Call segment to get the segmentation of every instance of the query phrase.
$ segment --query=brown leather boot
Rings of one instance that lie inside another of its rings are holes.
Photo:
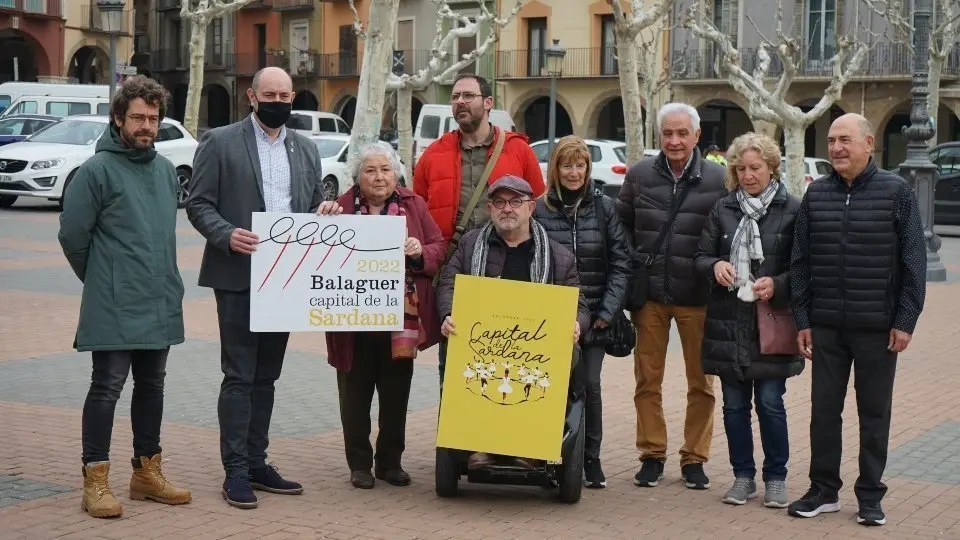
[[[131,459],[134,469],[130,484],[130,499],[139,501],[150,500],[166,504],[176,505],[188,503],[192,500],[191,491],[174,486],[166,480],[161,471],[162,455],[158,454],[151,457],[143,457]]]
[[[86,465],[82,469],[84,484],[81,506],[82,510],[86,512],[91,516],[97,518],[109,518],[122,516],[122,507],[113,494],[108,482],[109,462],[100,462]]]

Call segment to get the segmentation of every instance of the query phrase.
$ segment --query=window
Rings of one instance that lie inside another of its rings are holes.
[[[38,109],[38,105],[36,101],[22,101],[15,106],[8,114],[10,115],[21,114],[36,114]]]
[[[91,111],[91,106],[89,103],[73,102],[59,102],[51,101],[46,104],[46,114],[61,116],[71,116],[79,114],[89,114]]]
[[[807,20],[808,58],[816,65],[832,58],[836,52],[836,0],[810,0],[808,5]]]
[[[344,133],[349,134],[351,130],[349,126],[344,121],[340,119],[336,119],[337,131],[340,133]]]
[[[953,146],[949,147],[941,147],[937,156],[934,158],[934,162],[938,168],[941,175],[957,172],[960,170],[960,147]]]
[[[614,147],[614,152],[618,160],[622,163],[626,163],[626,146],[620,146],[615,148]]]
[[[218,64],[222,63],[223,45],[223,38],[222,34],[223,30],[223,22],[222,18],[217,18],[212,21],[211,27],[212,41],[212,50],[214,61]]]
[[[480,39],[480,32],[474,36],[458,38],[456,44],[456,53],[455,57],[458,59],[463,57],[462,56],[471,52],[477,47]],[[459,70],[459,73],[476,73],[476,61],[474,61]],[[464,21],[459,21],[458,27],[465,27]],[[472,24],[476,22],[475,18],[472,17],[468,19]]]
[[[831,164],[826,162],[816,162],[816,170],[819,175],[828,175],[832,173],[833,169]]]
[[[4,110],[8,107],[10,106],[12,100],[10,95],[0,95],[0,111]]]
[[[0,121],[0,136],[16,136],[24,134],[25,119],[21,118],[15,118],[6,120]]]
[[[308,115],[298,114],[291,114],[286,123],[285,126],[289,129],[312,131],[313,127],[312,117]]]
[[[110,109],[110,103],[101,103],[97,105],[96,114],[101,115],[109,115]]]
[[[437,116],[428,116],[424,116],[421,126],[421,131],[420,135],[422,138],[435,139],[439,137],[440,131],[440,118]]]
[[[329,158],[337,155],[343,147],[345,142],[332,139],[313,139],[313,141],[317,147],[321,158]]]
[[[548,143],[543,143],[541,144],[537,144],[532,147],[533,151],[537,158],[539,162],[544,163],[548,161]]]
[[[419,66],[416,66],[414,62],[414,20],[406,20],[398,21],[396,25],[395,40],[395,50],[403,53],[403,73],[413,74]]]
[[[318,118],[319,128],[319,132],[328,132],[335,133],[337,130],[337,128],[335,120],[331,118]]]
[[[29,120],[25,122],[24,127],[21,133],[23,135],[29,135],[41,130],[54,122],[47,120],[37,120]]]
[[[352,24],[347,25],[341,25],[339,28],[339,63],[337,67],[339,68],[339,75],[356,75],[358,72],[357,68],[358,64],[357,57],[357,37]]]
[[[85,120],[65,120],[54,124],[26,141],[41,143],[54,143],[80,145],[86,145],[93,144],[100,136],[107,126],[107,122],[96,122]]]
[[[454,130],[458,127],[454,118],[452,117],[447,117],[444,122],[443,132],[448,133]]]
[[[603,160],[602,151],[598,146],[594,145],[590,145],[588,146],[591,156],[591,160],[594,164]]]
[[[158,131],[158,136],[157,140],[158,142],[182,139],[184,134],[175,126],[169,123],[161,123],[160,129]]]
[[[545,75],[544,71],[545,67],[545,54],[546,44],[547,22],[547,18],[531,18],[527,19],[528,31],[528,71],[527,75],[531,77],[537,77]]]
[[[618,73],[618,66],[615,54],[616,45],[615,32],[615,18],[611,15],[603,15],[601,19],[601,75],[614,75]]]

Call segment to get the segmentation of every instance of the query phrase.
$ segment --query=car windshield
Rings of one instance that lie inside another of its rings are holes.
[[[108,123],[74,119],[59,121],[26,140],[30,142],[39,143],[55,143],[77,145],[89,145],[95,143],[105,129]]]
[[[327,158],[336,156],[345,144],[345,141],[330,139],[313,139],[313,140],[317,147],[321,158]]]
[[[622,163],[626,163],[626,146],[620,146],[614,148],[614,152],[618,160]]]

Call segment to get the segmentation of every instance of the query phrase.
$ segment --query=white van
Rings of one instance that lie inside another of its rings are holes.
[[[444,134],[457,129],[458,125],[452,113],[452,106],[448,104],[424,104],[421,109],[419,117],[414,132],[414,147],[413,152],[415,162],[429,145]],[[498,109],[492,109],[489,114],[490,121],[493,125],[509,131],[516,131],[515,124],[510,116],[506,111]]]
[[[21,82],[7,82],[0,84],[0,111],[4,111],[12,102],[25,95],[38,96],[80,97],[87,98],[93,97],[100,98],[109,98],[109,85],[79,84],[64,84]]]
[[[308,137],[325,133],[329,133],[350,134],[350,129],[346,122],[337,114],[327,112],[307,110],[292,110],[290,117],[286,123],[286,127]]]
[[[99,98],[95,97],[68,97],[32,95],[17,97],[0,115],[0,119],[9,116],[21,114],[38,114],[51,115],[63,117],[84,114],[108,115],[110,104],[108,97]]]

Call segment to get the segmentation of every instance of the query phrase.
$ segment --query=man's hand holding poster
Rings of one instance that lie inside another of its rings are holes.
[[[250,330],[256,332],[323,331],[393,331],[402,329],[405,261],[403,249],[406,233],[405,219],[401,216],[360,216],[352,215],[320,216],[311,214],[253,213],[252,231],[259,236],[260,243],[251,257],[251,279]]]
[[[458,275],[455,282],[452,318],[456,325],[456,334],[449,337],[437,442],[439,447],[555,461],[559,460],[571,367],[579,291],[575,288],[463,275]]]

